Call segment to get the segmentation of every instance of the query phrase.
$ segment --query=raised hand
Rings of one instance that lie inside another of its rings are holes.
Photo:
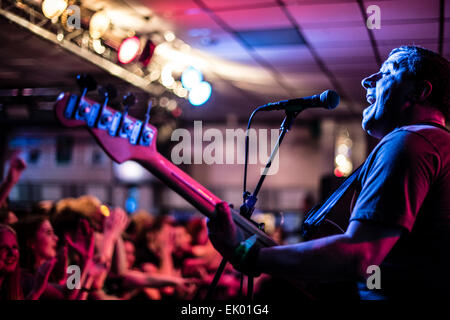
[[[18,156],[21,150],[16,150],[13,154],[10,161],[10,166],[5,180],[0,185],[0,207],[6,204],[7,197],[8,197],[10,192],[14,186],[19,180],[22,173],[26,167],[26,163]]]
[[[129,221],[126,212],[122,209],[117,207],[110,211],[110,215],[105,219],[104,223],[103,234],[100,235],[101,241],[97,241],[98,255],[99,260],[103,263],[110,264],[116,242],[125,230],[127,226]]]
[[[12,183],[17,183],[22,173],[26,168],[27,166],[24,160],[19,157],[19,155],[20,151],[16,151],[13,155],[9,163],[10,163],[9,172],[8,170],[7,179]]]
[[[65,236],[65,240],[69,246],[77,252],[81,257],[84,265],[93,257],[94,253],[95,246],[94,231],[86,219],[82,219],[79,223],[76,232],[74,236],[67,234]]]
[[[110,211],[110,216],[105,219],[104,229],[104,233],[105,235],[109,233],[118,236],[123,232],[124,232],[129,222],[128,216],[127,215],[125,211],[119,207],[116,207]]]
[[[67,274],[66,272],[68,265],[68,246],[66,241],[63,246],[58,250],[56,257],[56,262],[53,271],[53,275],[52,279],[55,279],[55,282],[62,284],[66,283],[67,278]],[[56,275],[56,280],[55,278]]]

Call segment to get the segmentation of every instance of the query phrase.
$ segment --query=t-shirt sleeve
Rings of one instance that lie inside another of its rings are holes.
[[[353,210],[350,221],[354,220],[378,222],[384,225],[405,228],[410,232],[418,213],[440,165],[437,150],[422,136],[416,133],[400,130],[387,137],[369,158],[365,164],[366,168],[362,170],[360,179],[362,188]]]

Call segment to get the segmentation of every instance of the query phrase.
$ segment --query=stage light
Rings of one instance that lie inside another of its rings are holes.
[[[105,11],[97,11],[92,17],[90,21],[89,30],[90,36],[94,39],[99,39],[107,30],[110,24],[110,19]]]
[[[337,177],[343,177],[344,175],[339,169],[337,166],[334,170],[334,175]]]
[[[161,82],[165,87],[169,87],[173,85],[175,82],[175,81],[172,75],[173,67],[174,66],[169,63],[162,68],[161,75]]]
[[[177,102],[174,100],[169,100],[169,101],[166,107],[168,111],[174,111],[177,107]]]
[[[203,80],[203,76],[201,72],[197,69],[191,66],[190,66],[183,71],[181,78],[181,82],[184,88],[188,89],[189,90],[196,86],[197,85]]]
[[[59,17],[64,11],[67,7],[68,4],[66,0],[44,0],[42,3],[42,11],[45,17],[52,19]]]
[[[125,204],[125,208],[126,212],[130,214],[136,211],[138,204],[136,199],[132,197],[128,197],[126,200]]]
[[[103,216],[108,217],[110,216],[110,212],[109,208],[105,205],[101,205],[100,207],[100,211]]]
[[[106,48],[103,46],[100,39],[95,39],[92,44],[94,51],[99,54],[103,54],[104,53]]]
[[[164,34],[164,39],[169,42],[170,42],[174,41],[176,37],[175,36],[171,31],[166,31]]]
[[[195,106],[199,106],[205,103],[210,97],[212,92],[212,88],[210,84],[208,82],[202,81],[190,90],[188,99],[191,104]]]
[[[334,172],[335,176],[340,177],[346,177],[351,173],[353,169],[353,165],[351,159],[351,153],[352,141],[349,137],[349,134],[347,130],[340,132],[336,141],[335,147],[336,152],[335,159],[335,168]]]
[[[183,98],[187,97],[188,93],[188,90],[185,88],[183,86],[181,82],[176,82],[176,85],[174,89],[174,93],[178,96],[182,98]]]
[[[138,37],[134,36],[135,37],[130,37],[125,39],[121,44],[118,51],[118,58],[121,63],[124,64],[130,63],[132,61],[136,58],[139,52],[140,46],[140,41]]]
[[[335,158],[335,162],[337,165],[338,166],[344,166],[347,161],[348,161],[346,156],[342,154],[338,154]]]
[[[121,164],[114,164],[113,169],[115,176],[119,181],[126,183],[140,183],[145,181],[154,180],[153,176],[145,169],[137,163],[133,161],[126,161]]]

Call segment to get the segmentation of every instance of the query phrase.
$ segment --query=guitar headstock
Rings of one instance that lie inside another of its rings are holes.
[[[156,143],[157,129],[148,123],[148,116],[142,121],[129,116],[127,112],[120,112],[109,107],[104,103],[99,103],[85,97],[85,91],[82,95],[78,95],[67,92],[68,93],[61,93],[57,100],[54,108],[58,119],[63,126],[70,127],[85,127],[91,132],[97,141],[109,156],[115,161],[119,163],[129,160],[141,160],[146,159],[156,152]],[[109,101],[105,98],[105,102]]]

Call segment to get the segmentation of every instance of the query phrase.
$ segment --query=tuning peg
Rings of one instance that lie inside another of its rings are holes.
[[[84,97],[88,91],[96,89],[97,85],[94,79],[88,74],[78,74],[76,78],[76,82],[80,89],[81,95],[77,99],[76,107],[65,110],[65,116],[70,117],[75,116],[76,119],[81,120],[86,120],[87,115],[91,113],[91,105],[88,104],[84,105]]]
[[[97,88],[97,84],[96,82],[91,75],[87,74],[78,74],[77,77],[76,81],[78,86],[79,86],[81,92],[83,97],[88,91],[94,90]]]
[[[123,103],[124,107],[126,110],[136,104],[137,100],[135,96],[131,93],[127,93],[123,98]]]
[[[109,84],[105,85],[107,86],[101,86],[98,90],[99,95],[103,97],[103,104],[100,109],[98,118],[98,120],[96,116],[95,120],[92,120],[92,125],[99,125],[100,128],[104,128],[108,126],[108,125],[112,120],[113,117],[111,113],[107,111],[105,113],[104,110],[107,105],[109,100],[114,99],[117,95],[117,91],[116,89],[113,85]]]
[[[107,86],[103,86],[98,89],[98,91],[99,95],[103,97],[105,101],[113,99],[117,96],[117,91],[116,89],[113,85],[109,84],[105,85]]]
[[[145,116],[146,118],[146,119],[147,124],[150,118],[150,112],[152,107],[153,101],[151,98],[148,103],[148,104]]]

